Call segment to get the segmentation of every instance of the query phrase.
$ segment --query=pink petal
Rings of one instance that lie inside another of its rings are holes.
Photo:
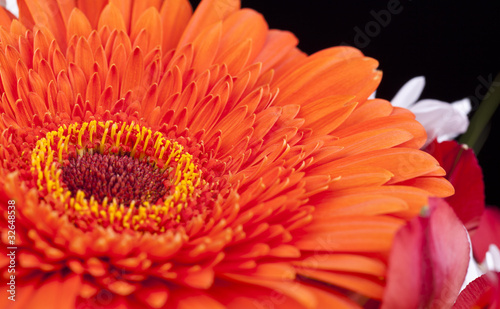
[[[391,101],[392,105],[394,106],[408,108],[417,101],[421,94],[425,86],[425,77],[421,76],[417,76],[419,77],[415,77],[406,83],[397,93]]]
[[[430,218],[431,238],[431,242],[430,246],[433,267],[434,291],[433,307],[438,308],[449,308],[454,302],[459,292],[465,277],[469,262],[469,246],[465,229],[452,210],[443,200],[437,199],[431,200],[431,207],[436,207]]]
[[[386,288],[382,308],[449,308],[454,302],[459,292],[466,273],[469,260],[469,248],[466,231],[450,207],[441,199],[430,199],[430,215],[426,217],[419,217],[412,220],[397,233],[390,256]]]

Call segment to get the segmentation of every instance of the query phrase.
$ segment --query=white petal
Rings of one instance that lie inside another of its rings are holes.
[[[469,114],[472,108],[471,107],[471,103],[470,99],[466,98],[462,99],[463,100],[452,102],[451,104],[456,111],[463,113],[461,114],[467,115]]]
[[[367,98],[370,99],[375,99],[376,95],[376,90]]]
[[[7,0],[6,3],[5,8],[11,12],[11,13],[17,17],[19,16],[18,9],[17,1],[15,0]]]
[[[409,108],[412,104],[416,102],[420,96],[425,86],[425,77],[419,76],[412,79],[405,84],[397,93],[391,101],[393,106]]]
[[[435,137],[440,141],[451,140],[460,134],[465,132],[468,128],[469,122],[467,115],[463,113],[463,109],[457,109],[452,105],[448,103],[431,99],[419,101],[409,109],[415,114],[417,120],[423,125],[428,135],[427,143],[430,143]]]
[[[493,271],[500,272],[500,251],[496,245],[492,244],[489,245],[489,250],[490,251],[486,252],[485,259],[485,263],[488,270]]]
[[[412,106],[411,106],[410,110],[415,113],[419,113],[432,112],[436,110],[453,110],[453,107],[448,103],[443,101],[432,99],[425,99],[417,102]]]

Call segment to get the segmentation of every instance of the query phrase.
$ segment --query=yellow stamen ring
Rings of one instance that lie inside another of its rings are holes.
[[[182,212],[195,197],[196,191],[204,187],[206,182],[202,179],[201,171],[194,162],[193,157],[178,143],[165,138],[161,132],[153,132],[149,129],[135,124],[90,121],[79,124],[64,125],[56,131],[48,132],[45,137],[38,140],[31,156],[32,172],[39,190],[47,200],[54,199],[59,201],[56,205],[65,205],[63,211],[82,228],[89,228],[94,224],[105,226],[111,226],[117,230],[130,229],[141,231],[160,232],[165,231],[165,225],[180,221]],[[169,179],[171,186],[163,198],[159,199],[155,204],[145,201],[138,204],[133,200],[129,205],[119,204],[114,197],[106,198],[100,203],[92,196],[85,196],[84,191],[70,192],[62,179],[62,169],[69,161],[70,156],[81,156],[98,152],[103,155],[128,156],[137,160],[147,160],[155,168],[165,172]]]

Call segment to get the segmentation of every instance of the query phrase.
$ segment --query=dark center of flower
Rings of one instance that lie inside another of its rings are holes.
[[[168,182],[163,172],[145,161],[127,156],[122,156],[111,154],[104,155],[99,153],[86,153],[81,156],[75,155],[68,157],[69,161],[66,165],[62,167],[62,179],[74,197],[79,190],[84,192],[86,196],[92,196],[101,204],[106,196],[109,200],[116,199],[117,204],[123,204],[128,207],[133,200],[138,204],[144,202],[155,203],[166,194],[167,190]]]

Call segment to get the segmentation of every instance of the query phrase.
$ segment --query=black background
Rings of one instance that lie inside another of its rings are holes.
[[[309,54],[334,45],[349,45],[357,47],[365,54],[378,60],[384,75],[376,97],[390,99],[404,83],[413,77],[421,75],[426,76],[426,86],[421,98],[431,98],[451,102],[467,97],[471,98],[474,112],[489,86],[486,82],[491,81],[500,70],[500,1],[420,1],[414,0],[356,1],[328,1],[242,0],[242,6],[252,8],[263,14],[270,27],[293,32],[299,39],[299,47]],[[485,177],[486,199],[487,204],[500,206],[500,164],[497,153],[500,136],[500,111],[496,111],[492,121],[488,138],[478,157]],[[191,1],[194,8],[200,1]],[[388,12],[389,18],[382,12]]]

